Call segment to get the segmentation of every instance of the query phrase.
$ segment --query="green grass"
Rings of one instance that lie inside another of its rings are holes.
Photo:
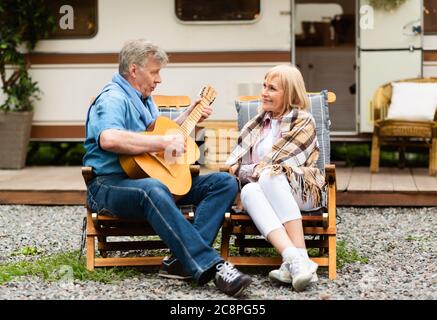
[[[48,256],[44,256],[33,261],[24,261],[0,265],[0,284],[10,281],[17,277],[24,276],[37,276],[49,281],[55,281],[63,279],[66,277],[72,277],[76,280],[87,281],[95,281],[105,283],[110,283],[141,274],[139,270],[132,268],[99,268],[91,272],[86,269],[85,259],[84,255],[78,260],[79,251],[67,252]]]
[[[405,239],[407,241],[422,241],[427,239],[427,237],[421,236],[408,235]]]
[[[92,272],[87,270],[84,256],[78,259],[79,251],[72,251],[46,256],[42,256],[32,261],[23,261],[0,265],[0,285],[12,280],[17,277],[26,276],[35,276],[40,277],[47,281],[56,281],[64,279],[86,281],[94,281],[104,283],[109,283],[140,275],[141,271],[137,268],[120,267],[102,268],[97,268]],[[349,249],[344,241],[337,241],[337,269],[343,268],[346,264],[355,262],[368,263],[368,259],[362,256],[354,249]],[[265,256],[270,257],[279,256],[275,249],[271,248],[263,248],[249,249],[251,256]],[[41,251],[35,247],[22,247],[11,255],[18,255],[31,256],[41,254]],[[231,256],[237,254],[239,249],[232,245],[230,247]],[[309,255],[313,256],[318,253],[317,249],[309,249]],[[417,237],[408,237],[407,241],[416,241]],[[217,248],[220,240],[218,236],[214,246]]]
[[[38,248],[30,246],[25,246],[13,252],[12,255],[15,256],[22,255],[27,256],[31,256],[40,254],[41,252]]]
[[[359,254],[357,250],[348,248],[344,240],[339,240],[341,241],[337,241],[337,269],[339,269],[343,268],[346,264],[351,263],[358,262],[366,264],[368,263],[368,258],[364,257]]]

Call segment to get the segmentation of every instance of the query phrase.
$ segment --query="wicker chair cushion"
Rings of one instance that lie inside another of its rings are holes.
[[[392,93],[391,104],[388,111],[387,119],[419,121],[433,121],[437,103],[437,83],[414,83],[405,82],[395,83],[395,82],[391,84],[393,89]]]

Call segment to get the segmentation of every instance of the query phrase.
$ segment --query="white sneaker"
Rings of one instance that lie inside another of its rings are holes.
[[[314,262],[310,259],[309,258],[308,263],[309,265],[313,275],[310,281],[310,283],[314,283],[318,282],[318,278],[317,274],[318,264]]]
[[[288,264],[289,263],[283,262],[280,267],[279,269],[276,269],[269,272],[269,278],[270,280],[288,284],[292,284],[292,279],[289,271]]]
[[[309,264],[307,259],[300,256],[295,256],[288,259],[284,262],[288,262],[289,271],[291,275],[292,281],[292,285],[296,291],[301,291],[305,289],[310,282],[313,277],[314,266]]]

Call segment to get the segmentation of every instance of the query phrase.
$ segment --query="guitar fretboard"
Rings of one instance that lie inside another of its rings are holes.
[[[204,108],[208,105],[208,103],[205,98],[202,98],[200,102],[195,106],[187,118],[184,122],[181,127],[182,132],[185,138],[187,138],[194,129],[196,125],[199,121],[202,116],[202,112]]]

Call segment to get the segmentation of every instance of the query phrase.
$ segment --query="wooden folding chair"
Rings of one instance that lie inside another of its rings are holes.
[[[152,95],[153,99],[158,108],[177,108],[186,107],[190,106],[191,102],[191,99],[187,96],[180,96],[160,95]]]
[[[320,266],[328,268],[329,279],[336,279],[336,182],[335,165],[330,164],[329,135],[329,114],[327,106],[315,105],[324,98],[329,104],[335,102],[336,98],[334,93],[324,91],[319,94],[309,94],[311,103],[311,111],[316,121],[316,131],[320,146],[320,156],[318,167],[322,167],[325,174],[327,189],[325,196],[325,206],[315,211],[302,212],[305,240],[307,248],[313,248],[316,255],[310,258]],[[279,266],[282,261],[281,257],[254,256],[247,252],[247,248],[256,248],[271,247],[270,243],[259,236],[260,234],[247,212],[233,212],[225,214],[225,220],[222,230],[221,255],[225,259],[236,265],[253,266]],[[249,103],[254,110],[257,106],[252,97],[248,98],[237,99],[236,104],[243,102],[243,104]],[[239,253],[231,252],[231,237],[235,238],[234,245]],[[227,171],[230,169],[223,166],[222,171]],[[253,114],[245,117],[249,118],[256,114],[256,109]],[[244,108],[237,107],[239,112]],[[248,110],[243,111],[250,114]]]
[[[91,271],[96,267],[129,266],[152,266],[159,265],[164,257],[163,255],[150,254],[149,250],[164,249],[168,247],[159,238],[151,226],[144,220],[138,220],[121,218],[99,214],[92,211],[86,204],[86,257],[87,269]],[[189,96],[164,96],[153,96],[155,102],[160,109],[161,115],[169,117],[173,119],[183,112],[183,107],[188,107],[191,103]],[[194,219],[195,206],[184,206],[180,208],[185,217],[191,221]],[[93,172],[91,167],[82,167],[82,175],[87,186],[93,178]],[[192,175],[198,175],[201,167],[197,165],[193,165],[189,167]],[[114,257],[107,253],[118,251],[121,252]],[[96,256],[96,248],[101,256]],[[125,255],[130,252],[131,256]]]
[[[165,256],[148,255],[147,250],[164,249],[168,247],[158,238],[156,233],[147,221],[114,217],[94,212],[86,204],[86,257],[87,269],[91,271],[96,267],[125,266],[150,266],[159,265]],[[194,219],[195,206],[184,206],[180,208],[185,217],[191,221]],[[92,167],[82,167],[82,175],[87,186],[93,178]],[[108,252],[115,251],[127,252],[137,251],[142,250],[134,256],[119,255],[115,257],[108,256]],[[194,165],[190,167],[192,175],[199,175],[199,165]],[[123,241],[109,241],[108,237],[117,238],[123,237]],[[96,256],[96,240],[97,242],[97,249],[100,254],[100,258]],[[140,240],[133,238],[139,236],[144,238]]]

